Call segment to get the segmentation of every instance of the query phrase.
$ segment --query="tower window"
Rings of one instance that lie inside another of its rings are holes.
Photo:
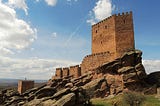
[[[96,32],[97,34],[97,29]]]
[[[108,28],[106,24],[105,29],[107,29]]]

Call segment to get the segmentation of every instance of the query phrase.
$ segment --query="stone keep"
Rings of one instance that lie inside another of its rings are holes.
[[[81,73],[83,74],[98,67],[107,62],[110,62],[118,58],[128,51],[133,50],[135,49],[134,38],[134,32],[133,23],[132,12],[128,13],[128,12],[120,14],[116,15],[113,15],[103,20],[92,26],[92,53],[91,55],[87,55],[83,60],[81,66],[82,71]]]
[[[125,52],[130,50],[135,49],[134,42],[134,32],[133,23],[132,12],[128,13],[128,12],[120,14],[117,15],[113,15],[108,18],[107,18],[92,26],[92,54],[94,54],[104,52],[108,52],[114,54],[113,59],[118,58]]]

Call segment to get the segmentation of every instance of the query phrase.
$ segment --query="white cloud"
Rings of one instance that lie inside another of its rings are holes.
[[[16,13],[16,11],[10,7],[0,2],[0,34],[0,47],[1,51],[4,51],[5,53],[9,53],[13,54],[13,50],[19,50],[27,48],[36,38],[36,29],[31,28],[31,27],[28,23],[23,20],[17,18]],[[0,55],[2,54],[4,53],[0,53]]]
[[[28,15],[28,10],[27,12],[28,8],[28,7],[25,1],[27,0],[8,0],[8,4],[13,7],[16,8],[23,9],[24,10],[26,15]]]
[[[54,31],[51,35],[52,38],[56,38],[57,37],[57,33],[55,32]]]
[[[89,12],[90,19],[87,20],[87,23],[94,24],[98,21],[102,20],[110,16],[111,16],[112,11],[114,7],[113,5],[112,7],[112,3],[111,0],[99,0],[98,2],[97,0],[96,6],[92,9],[93,10]]]
[[[160,60],[144,60],[142,61],[147,73],[155,72],[156,71],[160,71]]]
[[[0,53],[3,55],[13,54],[12,55],[15,53],[10,50],[5,48],[4,48],[0,46]]]
[[[57,2],[57,0],[45,0],[46,3],[50,6],[55,6]]]
[[[51,77],[55,72],[55,68],[65,66],[74,65],[78,64],[78,63],[70,61],[59,60],[43,59],[36,58],[28,59],[16,59],[5,57],[0,57],[0,68],[1,78],[25,78],[25,77],[29,79],[50,79]]]
[[[39,2],[39,0],[34,0],[37,2]]]

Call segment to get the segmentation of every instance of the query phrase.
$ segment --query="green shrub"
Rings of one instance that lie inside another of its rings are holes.
[[[131,106],[140,106],[141,103],[145,100],[145,96],[141,94],[134,92],[125,92],[123,96],[123,101],[125,102]]]

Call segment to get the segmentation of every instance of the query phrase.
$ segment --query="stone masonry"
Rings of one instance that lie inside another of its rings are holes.
[[[55,77],[58,78],[62,78],[63,74],[62,72],[62,68],[56,68],[56,72]]]
[[[110,62],[120,57],[126,52],[130,51],[131,50],[135,50],[134,35],[133,19],[132,12],[128,13],[129,12],[124,13],[116,15],[116,14],[109,17],[103,20],[92,26],[92,54],[85,56],[81,64],[80,63],[80,68],[77,69],[77,68],[73,71],[72,67],[71,66],[67,75],[65,70],[65,74],[60,74],[60,70],[59,72],[56,68],[56,76],[62,78],[63,76],[70,75],[75,75],[76,73],[76,77],[77,77],[95,69],[105,63]],[[61,69],[61,73],[63,73],[62,71]]]
[[[21,94],[25,92],[25,91],[34,87],[34,81],[30,80],[19,80],[18,83],[18,92]]]
[[[77,66],[70,66],[70,76],[72,76],[74,78],[79,78],[77,77],[81,76],[81,67],[80,69],[79,65],[75,65]]]
[[[74,65],[76,66],[72,66],[63,68],[56,68],[56,71],[55,76],[52,77],[52,79],[65,78],[66,77],[77,78],[81,76],[81,67],[78,65]]]
[[[63,67],[62,74],[63,72],[63,77],[65,77],[69,76],[69,69],[70,68],[66,67],[64,69]]]

